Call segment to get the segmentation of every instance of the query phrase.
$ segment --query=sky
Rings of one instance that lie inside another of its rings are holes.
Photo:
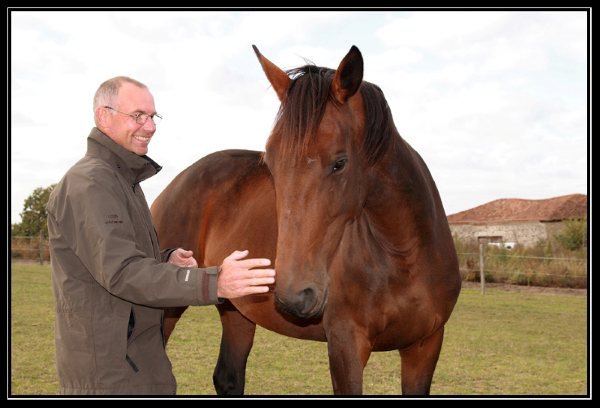
[[[459,212],[499,198],[540,199],[588,191],[587,15],[585,11],[279,11],[10,11],[9,63],[10,79],[10,189],[11,223],[19,222],[25,199],[37,188],[57,183],[69,168],[85,154],[87,137],[94,126],[92,104],[97,87],[107,79],[124,74],[145,83],[153,94],[157,111],[163,116],[150,145],[148,156],[163,166],[162,171],[142,184],[149,205],[177,174],[207,154],[228,148],[263,150],[280,104],[253,52],[252,44],[281,69],[289,69],[310,63],[335,69],[353,44],[359,48],[364,58],[364,79],[382,88],[401,136],[422,155],[435,180],[447,214]]]

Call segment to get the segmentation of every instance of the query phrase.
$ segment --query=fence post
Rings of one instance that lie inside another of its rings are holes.
[[[40,229],[39,236],[39,259],[40,265],[43,265],[44,257],[44,248],[43,235],[41,230]]]
[[[480,272],[480,276],[481,294],[485,294],[485,284],[484,263],[484,243],[480,241],[479,246],[479,256]]]

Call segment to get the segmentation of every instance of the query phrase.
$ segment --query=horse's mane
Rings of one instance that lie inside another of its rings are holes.
[[[335,74],[334,70],[313,65],[304,66],[286,71],[292,80],[285,100],[280,107],[273,130],[273,134],[282,134],[284,140],[280,141],[280,154],[282,158],[304,157],[308,146],[311,142],[311,136],[315,135],[317,127],[323,117],[327,101],[340,105],[329,93],[331,83]],[[395,133],[395,128],[390,110],[383,93],[379,87],[364,80],[359,88],[364,100],[366,123],[366,133],[362,150],[369,164],[374,164],[387,149],[388,143]]]

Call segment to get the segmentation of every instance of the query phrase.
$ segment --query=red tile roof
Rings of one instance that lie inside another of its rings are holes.
[[[582,218],[587,216],[587,196],[582,194],[574,194],[545,199],[534,200],[520,199],[498,199],[474,208],[447,216],[449,224],[469,224],[502,223],[520,221],[558,221],[571,218]]]

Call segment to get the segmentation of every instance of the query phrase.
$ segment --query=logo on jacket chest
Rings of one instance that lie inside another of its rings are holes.
[[[109,214],[105,216],[105,224],[122,224],[123,222],[119,217],[117,214]]]

